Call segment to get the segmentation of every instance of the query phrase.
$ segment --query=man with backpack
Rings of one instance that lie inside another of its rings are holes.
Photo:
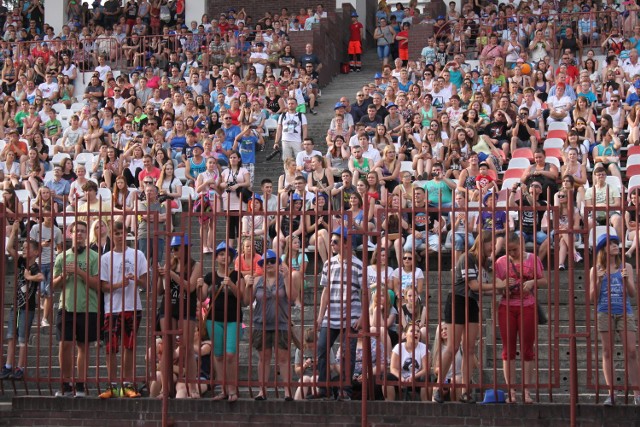
[[[297,103],[295,99],[289,98],[287,101],[287,111],[279,117],[275,139],[274,150],[278,150],[280,141],[282,144],[282,161],[290,157],[295,159],[298,153],[302,151],[302,141],[307,138],[307,120],[304,114],[296,111]]]

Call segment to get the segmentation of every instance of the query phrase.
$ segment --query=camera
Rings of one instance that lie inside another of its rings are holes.
[[[228,194],[229,193],[232,191],[230,187],[231,187],[237,184],[238,183],[234,180],[235,181],[228,182],[225,190]]]
[[[280,149],[276,149],[266,157],[266,160],[269,161],[273,159],[278,155],[281,154],[281,150]]]

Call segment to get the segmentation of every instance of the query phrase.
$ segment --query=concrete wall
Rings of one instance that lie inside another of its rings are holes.
[[[214,425],[220,427],[253,426],[318,426],[322,425],[351,426],[361,425],[361,402],[285,402],[271,398],[264,403],[243,398],[234,404],[212,403],[209,399],[195,400],[169,400],[169,425],[189,427]],[[377,427],[404,425],[474,426],[481,425],[534,427],[538,426],[563,427],[569,425],[569,406],[560,404],[512,405],[505,404],[485,405],[436,404],[419,402],[375,402],[368,402],[368,425]],[[106,419],[112,426],[160,426],[162,402],[156,399],[112,399],[107,401],[96,399],[60,399],[35,397],[13,398],[13,411],[3,411],[0,425],[21,426],[103,426]],[[577,426],[637,425],[637,411],[634,405],[622,405],[606,408],[601,405],[577,405]]]

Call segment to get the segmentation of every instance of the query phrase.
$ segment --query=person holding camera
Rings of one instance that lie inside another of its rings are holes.
[[[219,186],[222,192],[223,206],[224,212],[236,214],[229,216],[227,223],[228,231],[229,244],[234,247],[239,233],[240,218],[238,214],[240,210],[245,211],[248,209],[242,199],[242,192],[246,190],[250,190],[250,173],[242,164],[240,152],[232,150],[229,156],[229,167],[222,172]]]
[[[514,123],[514,126],[512,130],[512,136],[510,144],[504,143],[502,146],[503,151],[507,157],[518,148],[526,147],[531,148],[532,152],[535,152],[537,148],[537,142],[535,126],[535,122],[529,119],[529,109],[526,107],[521,107],[517,118]]]
[[[543,185],[539,179],[535,178],[528,185],[523,182],[515,183],[511,190],[509,198],[509,207],[514,208],[519,210],[518,224],[515,233],[522,239],[522,243],[533,242],[539,246],[538,255],[543,260],[547,253],[547,234],[543,232],[541,224],[544,212],[538,212],[539,207],[546,208],[547,202],[541,198]],[[517,195],[518,189],[520,189],[520,198],[517,200]],[[528,210],[529,207],[533,207],[533,210]]]

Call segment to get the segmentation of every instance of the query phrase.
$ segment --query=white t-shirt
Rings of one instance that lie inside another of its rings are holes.
[[[367,282],[369,289],[377,285],[381,284],[388,288],[390,285],[389,281],[394,271],[393,267],[380,267],[380,275],[378,275],[378,265],[367,265]]]
[[[108,65],[100,66],[99,64],[95,69],[95,71],[99,73],[99,78],[103,83],[106,79],[106,76],[109,71],[111,71],[111,67]]]
[[[280,116],[279,122],[282,126],[282,140],[292,142],[302,142],[302,127],[307,125],[307,120],[305,114],[294,112],[293,114],[286,112]]]
[[[126,248],[124,253],[112,251],[105,253],[101,258],[101,267],[100,280],[115,284],[121,283],[124,276],[132,274],[139,278],[143,275],[148,273],[148,267],[146,257],[141,251],[130,248]],[[104,309],[106,314],[115,313],[120,313],[124,311],[141,311],[142,307],[141,300],[138,288],[133,280],[129,280],[128,285],[124,288],[117,289],[110,293],[105,293],[105,298]],[[124,302],[123,299],[123,291],[124,293]]]
[[[420,267],[415,269],[415,276],[413,271],[406,272],[404,269],[399,268],[394,271],[392,275],[392,279],[400,279],[401,283],[401,289],[403,292],[414,284],[414,276],[416,282],[421,279],[424,279],[424,274]],[[402,273],[399,272],[402,270]]]
[[[308,173],[312,172],[311,167],[311,159],[317,155],[322,156],[321,152],[316,150],[312,150],[311,154],[308,154],[305,149],[297,154],[296,159],[296,165],[303,168],[304,172]]]
[[[410,378],[415,373],[422,369],[421,365],[423,357],[425,357],[429,352],[426,345],[422,342],[418,342],[414,350],[408,350],[405,346],[406,343],[400,343],[395,346],[392,351],[395,354],[399,356],[401,369],[401,375],[403,379]]]
[[[43,98],[50,99],[51,99],[54,93],[59,91],[59,87],[57,83],[53,82],[49,84],[49,83],[44,82],[39,85],[38,88],[42,93]]]

